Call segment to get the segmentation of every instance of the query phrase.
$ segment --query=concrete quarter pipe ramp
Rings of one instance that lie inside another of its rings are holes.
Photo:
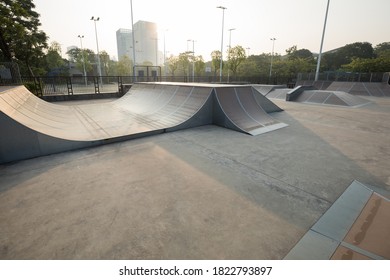
[[[342,91],[355,95],[374,96],[381,97],[385,96],[389,97],[390,95],[390,85],[387,83],[374,83],[354,82],[333,82],[327,89],[327,90],[331,90]]]
[[[268,115],[269,112],[275,112],[278,107],[259,94],[254,92],[252,87],[226,87],[224,88],[215,88],[216,94],[215,94],[218,105],[215,110],[217,112],[216,117],[216,124],[236,130],[243,131],[252,135],[256,135],[286,126],[286,125],[277,121]],[[257,98],[261,98],[264,100],[263,107]]]
[[[34,96],[24,86],[0,88],[0,128],[2,132],[0,136],[0,163],[24,159],[130,139],[169,131],[173,131],[203,125],[214,124],[254,135],[280,128],[287,125],[278,122],[270,117],[267,113],[281,110],[267,99],[254,92],[250,86],[234,86],[195,84],[151,84],[135,84],[127,94],[116,101],[97,104],[66,106],[48,103]]]
[[[308,103],[312,103],[326,105],[335,105],[340,106],[357,107],[362,106],[371,102],[360,97],[351,95],[345,92],[337,91],[332,91],[310,90],[305,90],[294,100],[295,102]]]
[[[292,100],[288,100],[296,102],[309,104],[332,105],[352,107],[357,107],[365,105],[371,102],[370,101],[355,95],[340,91],[322,90],[318,90],[306,89],[308,90],[303,90]],[[282,88],[278,87],[272,88],[268,91],[262,91],[262,87],[258,86],[254,86],[254,88],[268,98],[275,99],[287,100],[287,95],[291,94],[295,90],[299,88],[297,87],[294,89]]]

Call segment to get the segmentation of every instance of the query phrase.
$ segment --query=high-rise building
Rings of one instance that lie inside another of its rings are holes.
[[[158,43],[157,24],[155,23],[144,21],[139,21],[134,24],[135,36],[136,54],[136,58],[137,64],[144,64],[147,62],[151,63],[154,65],[158,65]]]
[[[118,30],[117,29],[116,35],[117,43],[118,59],[120,59],[124,56],[126,55],[128,57],[132,60],[133,60],[132,43],[132,30],[128,29],[124,29],[122,28]]]
[[[139,65],[143,65],[151,63],[153,65],[159,65],[158,54],[158,41],[157,24],[155,23],[144,21],[139,21],[134,24],[134,33],[136,64]],[[118,59],[126,55],[133,61],[132,30],[120,28],[116,33],[117,39]]]

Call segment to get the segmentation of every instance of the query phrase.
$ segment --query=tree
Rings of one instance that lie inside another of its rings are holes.
[[[82,73],[85,65],[85,67],[87,74],[92,72],[93,70],[93,63],[95,62],[96,56],[93,50],[88,49],[72,48],[74,49],[70,49],[67,53],[70,61],[76,63],[76,66]]]
[[[323,57],[323,66],[322,70],[330,70],[335,71],[340,69],[344,65],[351,63],[353,59],[360,58],[374,58],[375,56],[374,50],[371,44],[366,42],[355,42],[357,43],[348,44],[340,48],[330,52],[325,53]]]
[[[382,56],[389,56],[390,54],[390,42],[384,42],[382,43],[377,45],[374,49],[374,51],[377,57]]]
[[[368,72],[366,73],[375,72],[385,72],[390,71],[390,43],[383,43],[375,46],[375,50],[376,58],[365,58],[357,57],[353,58],[351,62],[342,66],[342,69],[346,71],[359,72]]]
[[[108,77],[111,73],[112,72],[110,68],[110,59],[109,55],[105,50],[101,51],[99,55],[100,55],[100,60],[103,67],[104,73],[104,75],[108,75]]]
[[[132,72],[132,62],[130,58],[126,55],[123,55],[118,62],[117,67],[117,74],[123,76],[130,76]]]
[[[303,73],[312,72],[315,68],[315,62],[313,54],[309,50],[305,49],[297,49],[296,45],[286,50],[287,55],[287,59],[283,60],[275,61],[274,66],[274,71],[277,71],[281,76],[291,77],[295,76],[299,73]]]
[[[297,46],[295,45],[285,50],[288,56],[290,56],[294,54],[297,50]]]
[[[247,77],[255,76],[258,77],[268,77],[269,73],[270,66],[271,54],[263,53],[259,55],[252,55],[250,56],[240,64],[237,71],[239,75]],[[274,62],[280,59],[280,55],[276,54],[274,54],[273,60]]]
[[[220,69],[220,65],[222,57],[221,52],[217,50],[216,50],[211,53],[212,61],[212,65],[214,69],[214,76],[218,75],[217,74],[218,69]]]
[[[234,47],[229,49],[228,52],[229,61],[228,66],[230,71],[231,70],[232,71],[234,76],[236,76],[238,67],[246,58],[245,49],[241,46],[236,46]]]
[[[295,45],[286,50],[286,51],[288,59],[292,60],[300,58],[309,60],[314,59],[313,55],[311,51],[307,49],[297,49],[297,46]]]
[[[188,72],[190,61],[190,52],[183,52],[185,53],[180,53],[178,58],[179,66],[180,66],[184,76],[185,76],[189,73]]]
[[[5,60],[10,61],[14,58],[24,62],[30,75],[34,77],[33,68],[39,66],[39,60],[43,58],[44,54],[43,52],[47,47],[47,40],[48,38],[43,31],[39,30],[40,22],[38,13],[34,11],[35,6],[31,0],[3,0],[0,6],[0,20],[1,24],[0,29],[0,47],[1,53]]]
[[[48,69],[49,70],[56,69],[54,68],[59,68],[63,67],[65,63],[60,54],[61,54],[61,47],[59,43],[54,41],[51,44],[46,55],[46,61]]]
[[[178,69],[179,63],[179,58],[176,56],[171,55],[167,60],[168,66],[169,69],[173,77],[175,75],[175,71]]]
[[[202,56],[199,56],[195,57],[195,73],[197,76],[201,76],[205,69],[205,63]]]

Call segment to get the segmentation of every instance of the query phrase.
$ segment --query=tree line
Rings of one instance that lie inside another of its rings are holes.
[[[85,68],[86,75],[95,75],[97,71],[96,54],[93,50],[76,48],[67,52],[68,59],[62,59],[60,43],[54,42],[48,44],[48,36],[40,28],[39,14],[34,10],[35,6],[32,0],[3,0],[0,4],[0,61],[14,61],[18,63],[22,75],[39,76],[50,74],[55,75],[69,75],[70,65],[74,65],[82,74]],[[300,49],[296,46],[289,47],[284,55],[267,53],[247,55],[244,48],[239,45],[228,49],[222,62],[222,76],[231,76],[232,80],[241,77],[273,77],[277,76],[294,77],[299,73],[306,73],[315,72],[317,55],[306,49]],[[390,42],[384,42],[373,47],[370,42],[356,42],[344,46],[335,50],[324,53],[321,62],[321,72],[332,71],[363,72],[385,72],[390,71]],[[162,66],[164,74],[171,76],[187,76],[191,75],[202,76],[206,75],[215,76],[220,75],[221,51],[215,50],[210,55],[210,59],[206,61],[202,56],[196,56],[191,52],[184,52],[176,56],[170,55]],[[133,62],[129,57],[125,56],[116,61],[111,60],[107,52],[103,51],[99,53],[103,75],[133,75]],[[145,61],[141,64],[153,66],[152,62]]]

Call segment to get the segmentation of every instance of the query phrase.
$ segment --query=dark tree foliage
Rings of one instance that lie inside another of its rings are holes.
[[[32,0],[2,0],[0,3],[0,55],[3,60],[10,61],[15,59],[24,63],[27,68],[30,75],[34,77],[33,68],[38,67],[41,59],[44,55],[43,51],[47,48],[47,40],[48,38],[44,32],[39,30],[40,22],[38,13],[34,11],[35,6]]]
[[[374,51],[377,57],[387,55],[387,57],[390,52],[390,42],[385,42],[378,44],[374,49]]]
[[[297,49],[297,45],[296,47],[295,45],[290,48],[286,50],[286,51],[288,58],[288,59],[292,60],[300,58],[303,59],[313,59],[313,55],[311,51],[307,49]]]
[[[348,44],[332,52],[325,53],[323,59],[323,68],[329,70],[335,71],[340,69],[342,65],[350,64],[354,59],[358,58],[367,59],[375,58],[374,50],[371,43],[365,42],[355,42],[357,43]]]

